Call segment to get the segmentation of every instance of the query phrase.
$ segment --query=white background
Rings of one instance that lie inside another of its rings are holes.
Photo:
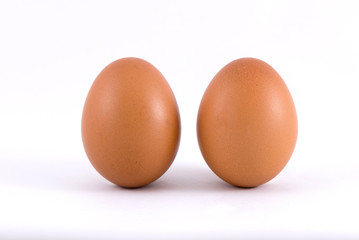
[[[150,239],[278,239],[359,239],[359,137],[359,3],[351,1],[148,1],[0,1],[0,239]],[[230,186],[215,176],[206,165],[199,151],[196,136],[196,120],[198,107],[205,88],[217,72],[227,63],[240,57],[255,57],[266,61],[280,73],[290,90],[296,105],[299,123],[299,134],[296,149],[286,168],[271,182],[253,189],[241,189]],[[171,85],[180,109],[182,124],[182,136],[179,151],[173,165],[158,181],[142,189],[128,190],[114,186],[101,177],[91,166],[83,149],[80,130],[82,108],[88,91],[97,74],[108,64],[116,59],[129,56],[140,57],[150,62],[159,69]]]

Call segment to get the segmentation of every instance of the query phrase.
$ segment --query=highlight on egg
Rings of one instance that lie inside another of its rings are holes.
[[[266,183],[280,173],[290,159],[296,145],[298,126],[295,106],[289,90],[279,74],[268,64],[261,60],[253,58],[243,58],[230,62],[218,72],[208,86],[201,101],[197,118],[197,134],[200,150],[206,162],[212,171],[219,177],[230,184],[241,187],[254,187]]]
[[[181,128],[179,111],[175,97],[169,85],[164,77],[153,65],[146,61],[138,58],[124,58],[113,62],[103,69],[92,84],[84,105],[81,126],[83,144],[88,158],[95,169],[107,180],[122,187],[133,188],[144,186],[154,181],[164,174],[173,162],[179,146]]]

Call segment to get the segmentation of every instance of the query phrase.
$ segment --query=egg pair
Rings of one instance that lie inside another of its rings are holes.
[[[218,72],[205,91],[198,111],[197,126],[198,143],[204,159],[215,174],[228,183],[242,187],[255,187],[271,180],[283,169],[290,158],[296,144],[297,132],[297,118],[294,104],[288,89],[279,74],[265,62],[252,58],[242,58],[228,64]],[[179,146],[181,130],[180,116],[175,97],[165,78],[153,65],[139,58],[123,58],[111,63],[98,75],[90,89],[84,106],[82,118],[82,137],[85,150],[92,165],[104,178],[117,185],[129,188],[141,187],[154,181],[164,174],[173,162]]]

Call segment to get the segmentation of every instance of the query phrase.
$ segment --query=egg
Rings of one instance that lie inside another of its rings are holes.
[[[219,177],[230,184],[241,187],[254,187],[268,182],[281,172],[289,160],[294,150],[296,144],[298,128],[296,109],[289,90],[279,74],[269,65],[263,61],[253,58],[242,58],[229,63],[218,72],[208,86],[201,101],[197,118],[197,134],[200,150],[206,162],[212,171]]]
[[[82,138],[85,151],[92,165],[104,178],[117,185],[128,188],[134,188],[146,185],[154,181],[166,172],[172,163],[178,150],[181,130],[179,110],[173,92],[163,75],[152,65],[147,61],[137,58],[124,58],[113,62],[103,69],[92,84],[84,105],[81,126]]]

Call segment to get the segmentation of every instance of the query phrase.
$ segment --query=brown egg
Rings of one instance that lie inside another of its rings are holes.
[[[242,187],[254,187],[267,182],[276,176],[285,166],[289,160],[295,147],[297,136],[297,117],[294,104],[288,88],[278,73],[268,64],[260,60],[252,58],[243,58],[231,62],[218,72],[207,88],[202,99],[199,109],[197,123],[197,133],[200,149],[205,160],[212,171],[225,181],[231,184]]]
[[[161,73],[151,64],[141,59],[135,58],[124,58],[109,64],[96,78],[89,92],[84,106],[82,118],[82,137],[85,150],[90,161],[96,170],[106,179],[117,185],[130,188],[141,187],[154,181],[164,174],[173,161],[178,149],[180,137],[180,118],[177,104],[171,88]]]

